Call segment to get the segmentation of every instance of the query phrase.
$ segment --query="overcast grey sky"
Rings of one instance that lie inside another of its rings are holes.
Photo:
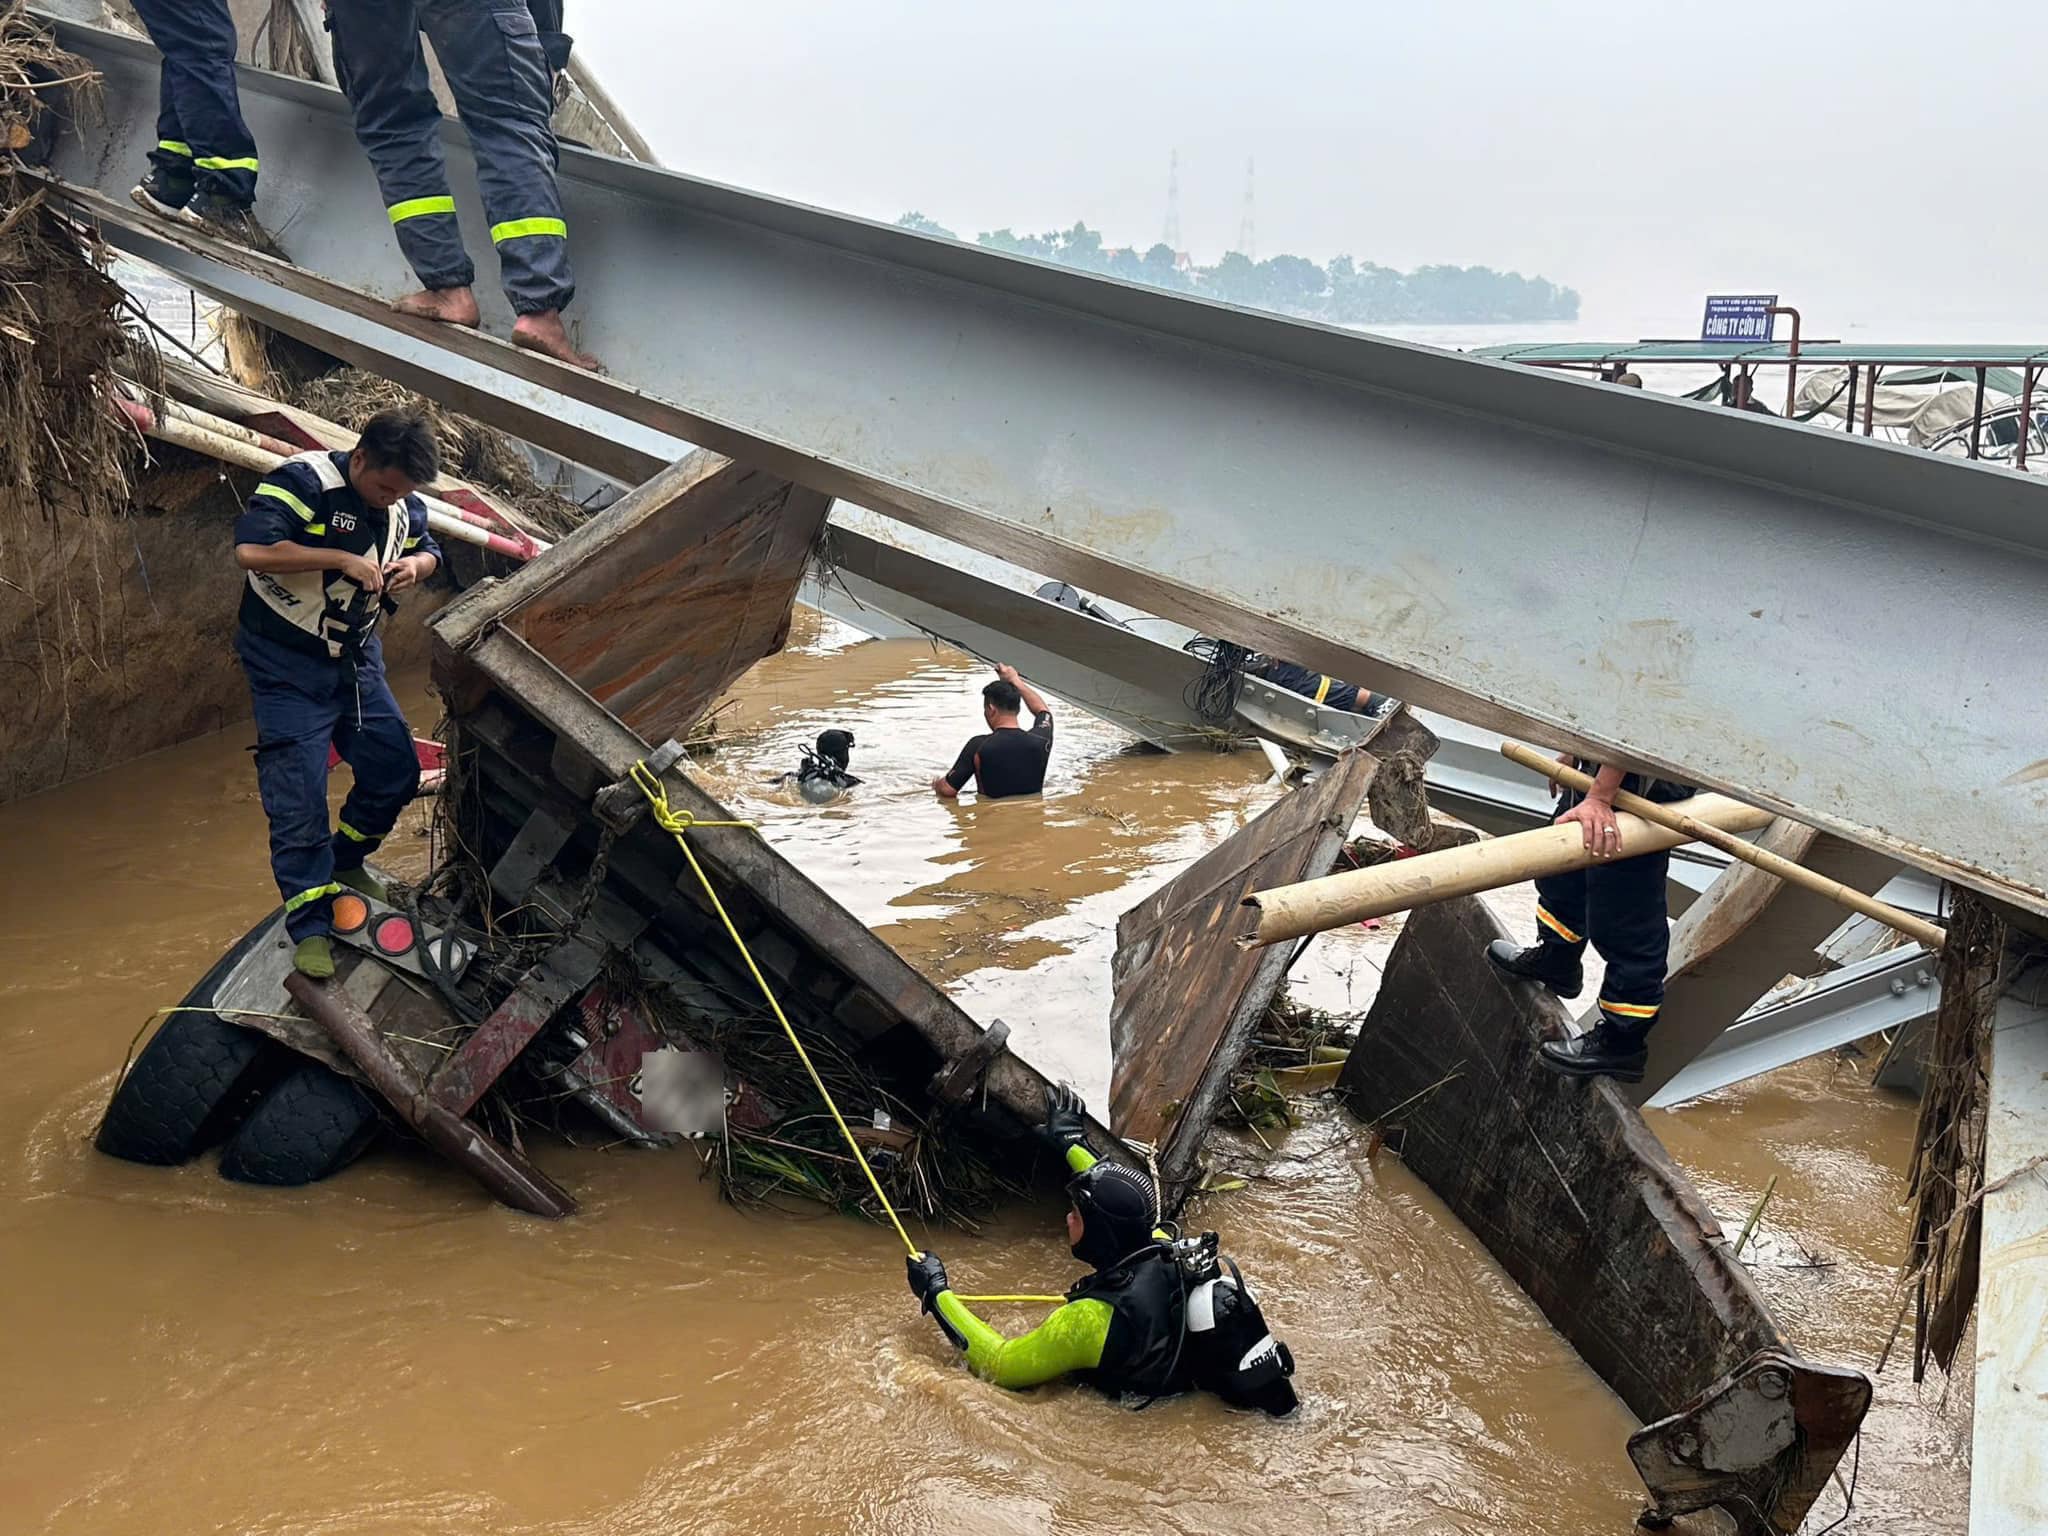
[[[886,220],[914,207],[965,235],[1001,225],[1036,231],[1084,219],[1117,244],[1148,245],[1162,233],[1168,153],[1179,149],[1183,243],[1205,262],[1236,243],[1248,157],[1256,161],[1258,254],[1350,255],[1403,267],[1441,260],[1536,272],[1581,289],[1586,334],[1673,334],[1694,326],[1706,291],[1777,291],[1807,312],[1809,333],[1891,339],[2043,339],[2040,38],[2027,8],[1871,3],[1679,4],[1656,0],[1468,0],[1456,5],[1041,0],[1030,6],[956,0],[757,0],[744,6],[645,0],[570,0],[570,26],[587,58],[673,168]]]

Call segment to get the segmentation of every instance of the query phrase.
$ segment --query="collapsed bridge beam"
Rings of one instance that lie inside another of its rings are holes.
[[[396,329],[468,369],[503,374],[513,423],[490,393],[461,407],[529,438],[547,393],[728,453],[822,491],[859,500],[1054,575],[1495,729],[1686,775],[2037,911],[2048,911],[2048,706],[2031,667],[2048,640],[2048,489],[2009,471],[1231,308],[941,241],[569,149],[563,153],[562,197],[587,283],[577,311],[578,341],[608,359],[614,378],[585,375],[478,336]],[[115,204],[153,139],[157,59],[146,44],[68,25],[62,39],[107,74],[107,119],[67,138],[55,168],[124,246],[169,250],[172,270],[203,288],[258,284],[357,324],[412,281],[379,226],[382,209],[337,93],[245,68],[241,100],[258,138],[292,149],[266,176],[264,212],[315,278],[203,240],[167,239]],[[1921,627],[1912,686],[1868,642],[1905,607],[1969,620]],[[482,230],[466,140],[452,123],[443,134],[463,219]],[[1885,743],[1910,743],[1915,772],[1899,773]]]

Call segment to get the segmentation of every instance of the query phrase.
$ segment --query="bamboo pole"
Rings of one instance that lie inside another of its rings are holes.
[[[1605,862],[1586,851],[1580,827],[1554,825],[1253,893],[1243,903],[1259,911],[1257,933],[1241,943],[1263,946],[1426,905]],[[1706,794],[1681,804],[1698,821],[1729,831],[1759,830],[1773,819],[1769,813],[1720,795]],[[1622,858],[1669,849],[1694,839],[1624,811],[1617,813]]]
[[[1660,804],[1622,790],[1614,798],[1615,807],[1684,834],[1687,840],[1704,842],[1774,876],[1825,897],[1910,937],[1937,953],[1947,941],[1945,930],[1844,884],[1684,814],[1677,806]],[[1591,787],[1593,779],[1571,765],[1562,764],[1518,743],[1504,742],[1501,751],[1509,760],[1583,792]]]

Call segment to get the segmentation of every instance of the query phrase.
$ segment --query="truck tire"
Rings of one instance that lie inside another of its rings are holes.
[[[242,1123],[223,1151],[219,1169],[224,1177],[241,1182],[274,1186],[299,1186],[316,1182],[340,1172],[366,1150],[382,1124],[375,1104],[364,1087],[319,1062],[301,1059],[296,1067],[274,1084]]]
[[[100,1152],[129,1161],[164,1166],[181,1164],[224,1138],[275,1073],[277,1046],[262,1034],[227,1022],[210,1013],[173,1013],[137,1058],[117,1092],[94,1142]]]
[[[160,1166],[178,1165],[225,1138],[291,1055],[263,1034],[231,1023],[212,1013],[177,1012],[170,1014],[142,1050],[117,1089],[94,1141],[99,1152],[125,1160]],[[182,1007],[204,1008],[233,969],[266,934],[275,918],[273,912],[225,953],[186,997]]]

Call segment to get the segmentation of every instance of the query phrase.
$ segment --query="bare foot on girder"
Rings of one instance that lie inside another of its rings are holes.
[[[569,338],[558,310],[519,316],[512,329],[512,340],[517,346],[537,352],[574,367],[598,373],[605,371],[596,356],[576,350]]]
[[[407,295],[393,302],[392,307],[396,312],[467,328],[476,328],[480,322],[480,312],[472,289],[467,286],[437,290],[425,289]]]

